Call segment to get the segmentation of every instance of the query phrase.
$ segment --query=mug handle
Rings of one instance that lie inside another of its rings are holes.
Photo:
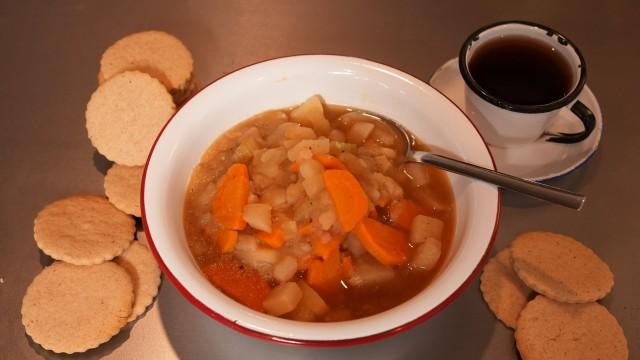
[[[579,118],[585,128],[582,132],[574,133],[563,133],[557,134],[547,139],[547,141],[566,144],[570,144],[580,142],[586,139],[591,134],[595,127],[596,120],[593,112],[588,107],[578,100],[577,100],[571,108],[570,110]]]

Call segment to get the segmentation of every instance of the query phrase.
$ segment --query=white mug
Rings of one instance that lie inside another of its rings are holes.
[[[586,65],[583,57],[573,43],[553,29],[538,24],[521,21],[509,21],[489,25],[478,30],[471,34],[464,43],[459,54],[459,68],[465,83],[465,97],[471,119],[489,144],[502,147],[512,147],[543,140],[567,144],[575,143],[585,140],[591,133],[595,125],[595,118],[591,111],[577,99],[586,82]],[[523,37],[549,45],[567,61],[571,70],[571,87],[565,96],[543,104],[516,104],[501,98],[482,88],[472,75],[469,64],[475,52],[489,41],[510,36]],[[560,110],[565,107],[569,108],[582,123],[584,130],[577,133],[551,133],[547,129]]]

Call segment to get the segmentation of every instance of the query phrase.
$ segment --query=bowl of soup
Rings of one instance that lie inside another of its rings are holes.
[[[488,148],[475,127],[455,105],[424,82],[398,70],[368,60],[340,56],[312,55],[275,59],[247,67],[216,80],[188,101],[165,126],[155,143],[145,168],[142,198],[143,220],[151,248],[167,277],[191,303],[215,319],[245,334],[282,343],[318,346],[348,345],[372,341],[406,330],[432,316],[454,300],[475,277],[493,243],[499,219],[500,193],[494,186],[448,173],[428,165],[405,162],[401,137],[381,119],[393,119],[411,132],[416,148],[437,152],[493,169],[494,165]]]

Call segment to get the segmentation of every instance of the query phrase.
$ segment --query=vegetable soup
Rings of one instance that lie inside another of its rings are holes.
[[[194,169],[188,186],[184,210],[185,233],[191,251],[202,272],[214,286],[243,305],[276,316],[303,321],[341,321],[369,316],[389,309],[409,299],[425,288],[437,272],[454,235],[455,211],[453,194],[447,175],[442,171],[422,164],[404,163],[400,140],[396,133],[372,114],[342,106],[326,104],[320,96],[313,96],[298,107],[263,112],[235,126],[215,140]],[[426,145],[418,143],[418,148],[427,149]]]

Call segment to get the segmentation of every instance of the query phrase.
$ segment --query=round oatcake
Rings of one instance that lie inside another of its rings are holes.
[[[610,292],[614,282],[613,275],[606,263],[601,260],[593,251],[574,239],[560,234],[545,232],[529,232],[518,236],[511,245],[511,251],[514,269],[519,278],[528,286],[537,292],[557,301],[573,303],[581,303],[594,301],[602,298]]]
[[[78,265],[88,265],[101,263],[110,260],[119,255],[128,247],[134,236],[135,230],[135,222],[133,218],[119,210],[104,197],[89,195],[78,195],[58,200],[44,207],[38,214],[34,222],[34,238],[39,248],[45,253],[55,259]]]
[[[161,273],[160,269],[149,249],[145,246],[134,240],[128,249],[114,260],[127,271],[133,282],[135,298],[133,309],[128,321],[134,320],[145,311],[146,307],[150,305],[157,294],[161,279],[160,280]]]
[[[122,165],[135,166],[145,165],[150,150],[159,132],[173,114],[175,110],[175,106],[170,95],[159,81],[144,73],[135,71],[128,71],[117,75],[100,85],[92,95],[86,110],[86,125],[89,138],[98,151],[110,160]]]
[[[79,266],[56,261],[37,275],[29,286],[23,299],[21,311],[23,324],[27,333],[34,341],[46,349],[59,353],[72,353],[81,352],[94,348],[110,339],[126,324],[131,312],[133,300],[133,287],[130,277],[124,269],[111,261],[97,265]]]
[[[110,202],[118,208],[126,213],[137,217],[141,216],[140,198],[141,184],[144,167],[140,166],[127,166],[115,164],[107,171],[104,180],[104,185],[105,193]]]
[[[501,251],[490,260],[484,267],[480,280],[480,287],[482,295],[491,310],[499,320],[509,327],[515,329],[518,317],[533,292],[517,276],[513,270],[510,249],[506,248]]]
[[[183,43],[173,35],[160,31],[145,31],[128,35],[117,41],[104,52],[101,59],[98,80],[102,83],[116,75],[125,71],[135,70],[144,72],[159,80],[174,97],[178,104],[194,90],[193,71],[193,59],[191,53]]]
[[[579,304],[560,303],[540,295],[526,305],[519,317],[515,334],[517,348],[524,360],[551,359],[576,360],[592,360],[601,359],[615,360],[628,358],[628,349],[627,342],[622,329],[616,320],[605,307],[595,302]]]

